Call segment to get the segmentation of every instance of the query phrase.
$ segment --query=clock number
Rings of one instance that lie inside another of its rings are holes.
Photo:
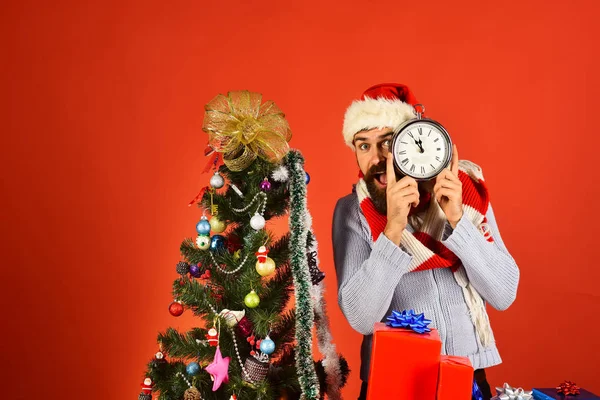
[[[409,144],[406,142],[401,141],[400,143],[405,144]]]
[[[403,150],[399,152],[398,155],[405,155],[406,154],[406,150]]]
[[[434,171],[435,169],[435,168],[431,163],[430,166],[431,166]]]
[[[428,138],[431,134],[432,130],[430,130],[428,134]]]
[[[406,159],[402,160],[402,165],[404,165],[408,163],[409,159],[408,158],[404,158]]]
[[[438,138],[437,138],[433,141],[436,142],[440,139]]]
[[[421,173],[424,174],[425,174],[425,167],[423,166],[421,166]]]
[[[415,168],[415,165],[413,164],[410,169],[411,172],[414,172]]]
[[[441,148],[437,148],[437,151],[441,151]]]
[[[410,137],[414,139],[414,136],[413,135],[410,131],[406,133],[410,136]]]
[[[420,135],[424,134],[422,133],[422,129],[420,126],[418,129],[419,135]]]
[[[441,162],[441,161],[439,157],[440,156],[436,156],[436,160],[440,162]]]

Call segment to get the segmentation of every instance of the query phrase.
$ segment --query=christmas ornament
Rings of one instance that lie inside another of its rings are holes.
[[[305,183],[307,186],[310,182],[310,178],[311,179],[309,174],[306,171],[305,173]]]
[[[245,305],[250,308],[254,308],[258,306],[260,302],[260,298],[259,297],[253,289],[252,291],[245,296],[244,301]]]
[[[210,186],[216,189],[219,189],[223,187],[225,182],[224,183],[224,179],[217,170],[214,174],[210,179]]]
[[[212,377],[214,381],[212,390],[214,391],[218,390],[222,383],[228,383],[229,379],[228,374],[228,370],[230,359],[230,357],[225,357],[223,358],[219,347],[217,347],[214,359],[212,363],[208,365],[205,369]]]
[[[185,275],[190,271],[190,267],[188,263],[181,261],[177,263],[176,268],[176,272],[181,275]]]
[[[208,235],[210,234],[211,226],[206,216],[202,216],[200,221],[197,224],[196,229],[199,235]]]
[[[186,367],[186,371],[188,375],[196,375],[200,371],[200,367],[198,363],[196,362],[190,362]]]
[[[210,240],[210,250],[214,252],[221,250],[225,247],[225,237],[217,234],[218,235],[213,235]]]
[[[204,235],[199,235],[196,239],[196,244],[200,250],[206,250],[210,248],[211,239],[210,236]]]
[[[202,273],[201,269],[199,264],[192,264],[191,266],[190,264],[189,271],[190,275],[195,278],[200,278]]]
[[[281,165],[276,169],[273,172],[271,176],[274,181],[279,182],[284,182],[288,180],[289,178],[289,171],[285,166]]]
[[[200,277],[200,279],[210,279],[211,275],[210,270],[206,270]]]
[[[152,361],[152,367],[154,368],[158,368],[166,364],[167,362],[165,358],[164,359],[164,354],[160,351],[156,353],[153,360]]]
[[[269,355],[273,353],[275,350],[275,344],[273,340],[267,335],[267,337],[260,342],[260,351],[265,354]]]
[[[219,315],[225,319],[227,326],[232,327],[233,327],[241,320],[245,317],[245,310],[239,311],[234,311],[226,309],[223,309],[220,313]]]
[[[237,400],[237,396],[234,394],[231,395],[229,400]]]
[[[189,387],[184,393],[184,400],[201,400],[201,394],[198,390],[198,389],[194,387]]]
[[[141,383],[142,388],[141,390],[143,394],[150,395],[152,394],[152,390],[154,385],[151,379],[149,378],[145,378],[142,384]]]
[[[316,285],[322,281],[325,277],[325,273],[321,271],[318,267],[317,256],[317,251],[312,251],[307,254],[307,260],[309,268],[309,272],[311,276],[311,281],[313,285]]]
[[[150,394],[146,394],[142,392],[142,393],[139,394],[138,399],[139,400],[152,400],[152,395]]]
[[[264,277],[268,276],[274,273],[276,267],[275,263],[271,258],[267,257],[266,256],[266,260],[263,264],[259,261],[258,260],[255,267],[258,274]]]
[[[291,139],[291,131],[283,113],[271,100],[262,104],[262,94],[246,91],[229,92],[226,96],[220,94],[207,104],[203,125],[203,130],[209,134],[209,143],[215,151],[223,154],[223,161],[228,168],[233,171],[241,171],[247,168],[258,157],[272,163],[278,163],[289,151],[289,146],[287,142]]]
[[[251,227],[255,230],[260,230],[264,228],[266,223],[264,217],[257,213],[256,212],[252,218],[251,217],[250,223]]]
[[[265,379],[269,368],[269,363],[267,362],[260,361],[255,358],[251,356],[246,359],[244,365],[246,372],[243,377],[245,381],[252,383],[255,382],[259,382]]]
[[[269,249],[268,251],[265,246],[260,246],[258,250],[255,254],[256,255],[259,262],[263,263],[265,262],[267,258],[267,254],[269,253]]]
[[[241,250],[236,250],[234,253],[234,260],[236,260],[236,261],[240,259],[241,255]]]
[[[217,330],[213,327],[214,328],[211,328],[205,336],[208,341],[209,345],[214,347],[218,346],[219,341],[218,334]]]
[[[225,223],[223,222],[215,215],[209,221],[212,232],[217,233],[221,233],[225,231],[226,227]]]
[[[264,192],[269,192],[271,189],[271,184],[266,177],[260,184],[260,190],[262,190]]]
[[[179,316],[183,313],[184,309],[182,303],[179,301],[175,301],[171,303],[169,307],[169,312],[174,316]]]
[[[245,315],[238,323],[238,329],[242,336],[247,337],[252,333],[253,329],[253,324]]]

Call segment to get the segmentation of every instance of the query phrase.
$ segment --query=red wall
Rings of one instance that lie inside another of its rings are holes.
[[[330,238],[332,212],[336,199],[349,192],[357,174],[352,152],[345,147],[340,133],[344,109],[363,89],[377,82],[396,81],[410,85],[431,116],[447,126],[463,157],[482,164],[504,239],[523,270],[517,301],[506,313],[490,312],[504,364],[488,371],[493,385],[509,384],[526,387],[555,385],[568,378],[600,394],[597,377],[600,300],[596,292],[599,274],[595,255],[598,226],[598,134],[596,108],[600,106],[597,44],[600,37],[597,1],[506,0],[502,2],[467,1],[291,2],[265,0],[254,2],[181,1],[165,2],[6,1],[1,7],[2,153],[3,325],[3,366],[9,369],[4,386],[7,400],[30,398],[32,391],[49,398],[136,399],[145,363],[156,350],[156,333],[170,325],[187,329],[193,321],[169,316],[167,309],[180,240],[193,234],[199,211],[186,205],[208,178],[200,175],[206,135],[200,130],[204,104],[221,91],[245,89],[263,92],[286,112],[294,133],[291,145],[303,151],[310,174],[309,199],[321,248],[322,265],[328,275],[328,299],[337,344],[355,371],[345,393],[348,400],[358,396],[359,335],[351,331],[337,307]]]

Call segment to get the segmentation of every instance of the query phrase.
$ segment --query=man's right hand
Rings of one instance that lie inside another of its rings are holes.
[[[419,197],[418,184],[416,180],[410,177],[406,176],[396,182],[396,176],[393,164],[393,154],[389,152],[387,158],[387,169],[386,173],[387,183],[386,193],[387,203],[387,224],[384,233],[388,239],[397,245],[400,244],[402,234],[407,224],[407,218],[412,206],[416,207],[419,203]]]

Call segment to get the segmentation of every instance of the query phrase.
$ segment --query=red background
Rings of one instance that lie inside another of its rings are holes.
[[[523,272],[516,302],[507,312],[490,314],[504,363],[488,372],[493,386],[506,382],[526,388],[555,385],[568,378],[600,394],[598,336],[600,308],[596,248],[598,224],[598,133],[593,114],[600,105],[597,44],[600,37],[597,1],[506,0],[502,2],[465,1],[291,2],[265,0],[253,2],[182,1],[170,2],[4,1],[0,19],[2,107],[2,276],[4,393],[7,399],[24,399],[41,392],[44,398],[136,399],[146,361],[156,352],[156,333],[170,325],[187,329],[193,320],[172,318],[167,311],[180,240],[193,234],[200,211],[186,205],[209,178],[200,174],[206,135],[200,131],[204,104],[218,93],[243,89],[261,92],[287,112],[294,134],[291,145],[304,153],[312,177],[308,197],[320,243],[322,266],[327,273],[327,298],[337,346],[348,358],[354,371],[344,396],[351,400],[358,395],[359,335],[351,330],[338,309],[330,240],[332,212],[336,199],[349,192],[357,171],[352,152],[344,146],[340,132],[344,110],[368,85],[392,80],[410,85],[431,116],[446,125],[459,147],[460,156],[483,166],[503,237]]]

